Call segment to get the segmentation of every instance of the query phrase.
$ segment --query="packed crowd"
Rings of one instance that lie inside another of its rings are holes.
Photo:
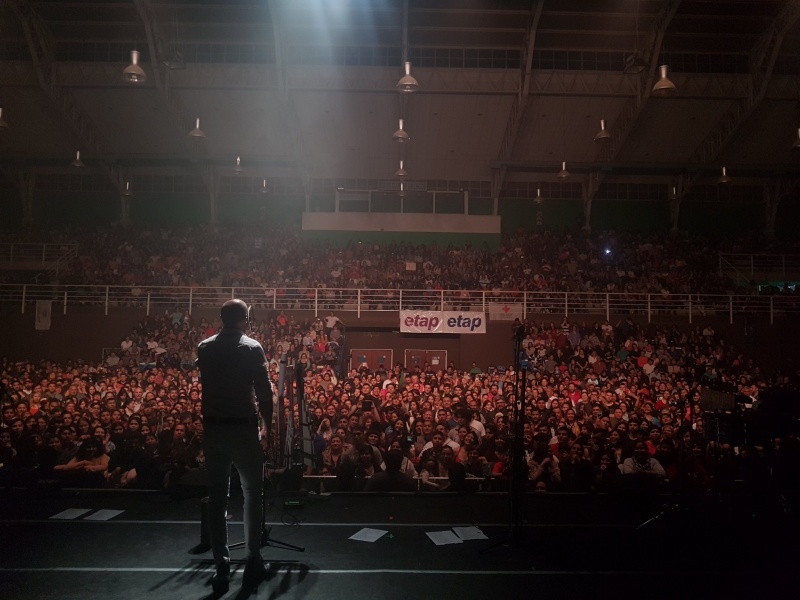
[[[305,433],[300,430],[299,416],[285,397],[278,398],[284,418],[275,428],[282,431],[290,419],[296,436],[312,438],[313,456],[306,473],[335,476],[339,489],[504,489],[509,480],[512,410],[517,392],[524,388],[524,457],[531,491],[604,491],[634,482],[656,487],[731,485],[738,480],[754,481],[785,468],[786,443],[731,439],[710,427],[700,405],[701,389],[711,386],[736,392],[756,403],[762,387],[774,384],[797,389],[797,373],[772,379],[707,326],[684,331],[673,327],[639,326],[629,318],[618,323],[526,323],[521,346],[526,371],[503,365],[459,371],[455,367],[406,369],[401,365],[364,365],[347,373],[336,360],[343,326],[335,316],[299,323],[279,311],[254,326],[252,335],[265,346],[273,381],[279,382],[280,358],[285,353],[305,375],[303,392],[311,424]],[[143,320],[101,364],[74,362],[63,364],[1,361],[0,481],[61,480],[65,485],[170,488],[203,470],[201,382],[193,363],[196,344],[218,327],[179,311]]]
[[[79,260],[57,274],[59,284],[155,286],[189,286],[312,289],[496,290],[647,294],[726,293],[754,292],[755,288],[739,289],[719,275],[718,252],[750,252],[760,248],[749,239],[674,238],[664,234],[580,233],[522,232],[504,235],[498,249],[466,245],[459,247],[417,246],[403,243],[383,245],[354,243],[344,246],[328,242],[311,242],[303,239],[299,230],[248,230],[204,227],[149,231],[111,226],[96,230],[64,228],[56,232],[16,236],[12,241],[35,241],[79,244]]]

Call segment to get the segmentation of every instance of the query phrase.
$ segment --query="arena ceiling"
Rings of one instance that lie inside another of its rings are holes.
[[[723,165],[736,184],[795,178],[800,174],[800,149],[791,150],[800,126],[800,2],[789,0],[515,0],[499,2],[468,0],[113,0],[86,2],[53,0],[1,0],[0,11],[0,105],[7,128],[0,131],[0,163],[9,181],[19,172],[68,173],[77,149],[90,172],[115,186],[137,174],[184,174],[209,184],[208,173],[231,176],[237,155],[253,180],[295,178],[306,193],[345,180],[358,183],[392,181],[402,156],[410,181],[486,181],[494,198],[516,182],[553,182],[565,160],[573,183],[581,182],[591,195],[608,182],[641,182],[688,187],[715,182]],[[663,99],[650,94],[662,64],[667,64],[678,94]],[[132,86],[122,81],[133,48],[139,50],[147,81]],[[405,56],[422,90],[409,95],[396,92]],[[400,145],[391,140],[401,117],[412,142]],[[195,145],[187,135],[199,117],[206,139]],[[602,118],[612,138],[605,145],[593,142]],[[641,73],[625,72],[626,60],[632,53],[641,58]]]

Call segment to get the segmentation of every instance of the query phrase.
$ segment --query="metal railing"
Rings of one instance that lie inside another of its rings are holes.
[[[541,314],[564,315],[592,315],[608,319],[625,315],[644,315],[649,323],[655,315],[683,315],[691,322],[698,318],[726,316],[732,324],[735,316],[747,314],[769,316],[771,324],[775,317],[800,314],[800,297],[777,295],[642,294],[626,293],[528,292],[504,290],[425,290],[298,288],[201,287],[4,284],[0,287],[0,302],[18,304],[23,314],[28,304],[42,300],[54,302],[66,314],[69,306],[82,305],[102,306],[106,315],[113,307],[142,307],[149,316],[153,310],[177,309],[192,311],[198,307],[218,307],[227,299],[238,297],[260,309],[312,311],[315,316],[325,311],[352,313],[359,319],[363,313],[392,312],[403,310],[444,310],[489,312],[489,319],[508,320],[515,314],[525,318]]]
[[[719,274],[724,277],[728,277],[737,283],[746,285],[751,281],[763,282],[772,281],[779,282],[800,280],[800,255],[790,254],[735,254],[719,253]]]
[[[45,268],[50,269],[58,268],[66,260],[70,260],[77,257],[78,244],[72,243],[56,244],[44,243],[0,243],[0,268],[27,269]]]

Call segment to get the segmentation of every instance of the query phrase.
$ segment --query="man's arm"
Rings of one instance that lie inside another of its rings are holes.
[[[260,344],[255,350],[254,354],[256,363],[253,374],[253,383],[258,405],[258,410],[264,422],[265,428],[268,432],[271,425],[273,410],[273,400],[272,389],[269,378],[268,367],[265,354]]]

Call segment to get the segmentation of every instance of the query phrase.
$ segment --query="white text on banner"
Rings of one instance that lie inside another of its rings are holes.
[[[433,311],[400,311],[400,331],[404,333],[438,333],[461,334],[471,334],[486,333],[486,318],[483,312]]]

